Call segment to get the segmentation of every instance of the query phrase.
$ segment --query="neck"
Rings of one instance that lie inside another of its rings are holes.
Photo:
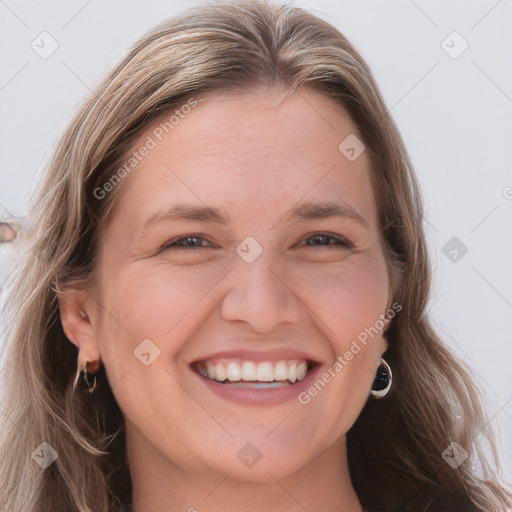
[[[171,512],[197,512],[205,510],[209,512],[259,512],[263,510],[270,512],[296,512],[300,510],[330,512],[362,512],[361,506],[351,483],[348,468],[345,438],[338,440],[313,461],[294,473],[278,480],[267,470],[268,478],[263,482],[249,482],[234,478],[228,470],[223,474],[203,472],[201,474],[186,472],[172,464],[148,444],[143,443],[140,436],[136,436],[137,442],[131,441],[128,428],[127,435],[127,446],[133,490],[133,512],[160,512],[164,510]]]

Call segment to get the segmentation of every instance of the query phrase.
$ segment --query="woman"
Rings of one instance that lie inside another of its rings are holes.
[[[257,1],[200,7],[162,25],[142,39],[82,107],[61,142],[32,207],[30,236],[7,302],[10,317],[6,363],[2,373],[5,388],[0,487],[0,509],[12,511],[98,511],[223,510],[435,511],[504,510],[511,497],[494,474],[475,437],[484,435],[494,447],[477,391],[468,373],[438,339],[425,314],[430,282],[419,190],[405,150],[366,63],[336,29],[302,10]]]

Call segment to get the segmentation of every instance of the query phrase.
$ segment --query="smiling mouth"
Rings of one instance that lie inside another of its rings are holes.
[[[292,360],[264,361],[256,362],[248,360],[236,359],[220,359],[216,360],[199,361],[193,365],[198,372],[204,377],[208,379],[225,385],[236,386],[242,386],[267,389],[266,388],[289,386],[302,381],[315,364],[306,360]]]

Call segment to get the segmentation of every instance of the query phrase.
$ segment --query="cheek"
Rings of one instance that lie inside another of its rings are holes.
[[[326,362],[318,378],[321,382],[314,383],[303,398],[303,403],[311,399],[313,408],[317,407],[321,410],[328,410],[333,432],[347,431],[354,422],[367,399],[381,355],[386,350],[386,342],[382,334],[383,325],[381,314],[385,313],[388,297],[388,275],[384,259],[376,257],[366,260],[362,258],[351,262],[347,260],[336,272],[322,273],[305,273],[296,279],[300,286],[305,303],[316,315],[311,315],[311,319],[318,317],[317,327],[329,342],[332,360]]]
[[[132,337],[147,337],[152,336],[160,340],[166,337],[174,329],[178,329],[181,325],[182,320],[193,313],[205,300],[209,292],[213,290],[221,281],[224,274],[228,271],[229,267],[212,266],[208,268],[198,269],[183,267],[132,265],[116,274],[110,276],[108,289],[104,294],[106,302],[110,307],[109,311],[115,312],[115,319],[129,331]]]
[[[187,343],[202,326],[202,321],[211,311],[211,302],[208,297],[222,281],[223,277],[230,270],[228,265],[213,265],[209,268],[195,269],[191,267],[173,267],[163,264],[156,267],[152,265],[133,265],[117,269],[113,266],[104,266],[102,294],[98,298],[101,303],[101,317],[97,333],[101,355],[107,369],[109,380],[113,386],[131,372],[130,381],[136,381],[140,372],[144,372],[144,379],[143,389],[149,387],[151,382],[148,378],[154,370],[170,364],[176,369],[172,361],[180,356],[187,347]],[[157,355],[155,362],[148,366],[144,365],[140,356],[150,352],[150,356],[143,356],[152,359]]]
[[[327,272],[305,272],[293,279],[300,289],[303,301],[321,320],[324,325],[324,332],[338,352],[346,350],[346,345],[361,333],[373,326],[381,319],[380,315],[385,312],[388,298],[388,275],[384,260],[380,258],[362,259],[348,261],[338,268]]]
[[[217,286],[222,287],[223,277],[229,273],[231,266],[228,261],[214,265],[194,266],[166,266],[164,262],[157,265],[132,265],[123,269],[109,268],[104,277],[108,275],[102,297],[105,312],[101,339],[109,341],[103,349],[114,349],[116,359],[122,358],[123,352],[133,360],[133,351],[144,339],[149,338],[162,347],[173,341],[174,346],[168,355],[178,350],[191,338],[198,327],[193,320],[211,314],[212,306],[209,295],[219,301],[218,308],[223,299],[214,293]],[[296,294],[311,312],[309,322],[319,318],[318,328],[323,332],[337,354],[345,352],[353,339],[372,326],[379,320],[379,315],[385,311],[388,289],[387,272],[383,257],[369,255],[355,255],[338,265],[317,264],[305,266],[291,265],[281,273],[292,293]]]
[[[116,399],[125,416],[142,425],[147,418],[147,410],[164,412],[171,402],[180,410],[195,409],[178,383],[183,380],[182,368],[173,363],[173,359],[178,357],[201,324],[197,319],[203,318],[209,305],[206,298],[226,272],[222,267],[199,271],[185,267],[181,269],[161,266],[132,265],[119,269],[105,267],[101,299],[103,312],[97,334],[100,344],[101,356],[107,370],[108,379]],[[155,390],[165,390],[165,394],[155,393]]]

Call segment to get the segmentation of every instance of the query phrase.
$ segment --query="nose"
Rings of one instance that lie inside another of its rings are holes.
[[[248,323],[254,331],[263,334],[272,332],[282,324],[298,322],[304,311],[304,307],[301,301],[294,291],[297,284],[287,279],[283,272],[279,272],[270,268],[266,259],[261,257],[254,262],[249,264],[243,261],[239,261],[236,268],[229,275],[229,290],[224,297],[222,304],[221,313],[223,319],[229,321],[238,321]]]

